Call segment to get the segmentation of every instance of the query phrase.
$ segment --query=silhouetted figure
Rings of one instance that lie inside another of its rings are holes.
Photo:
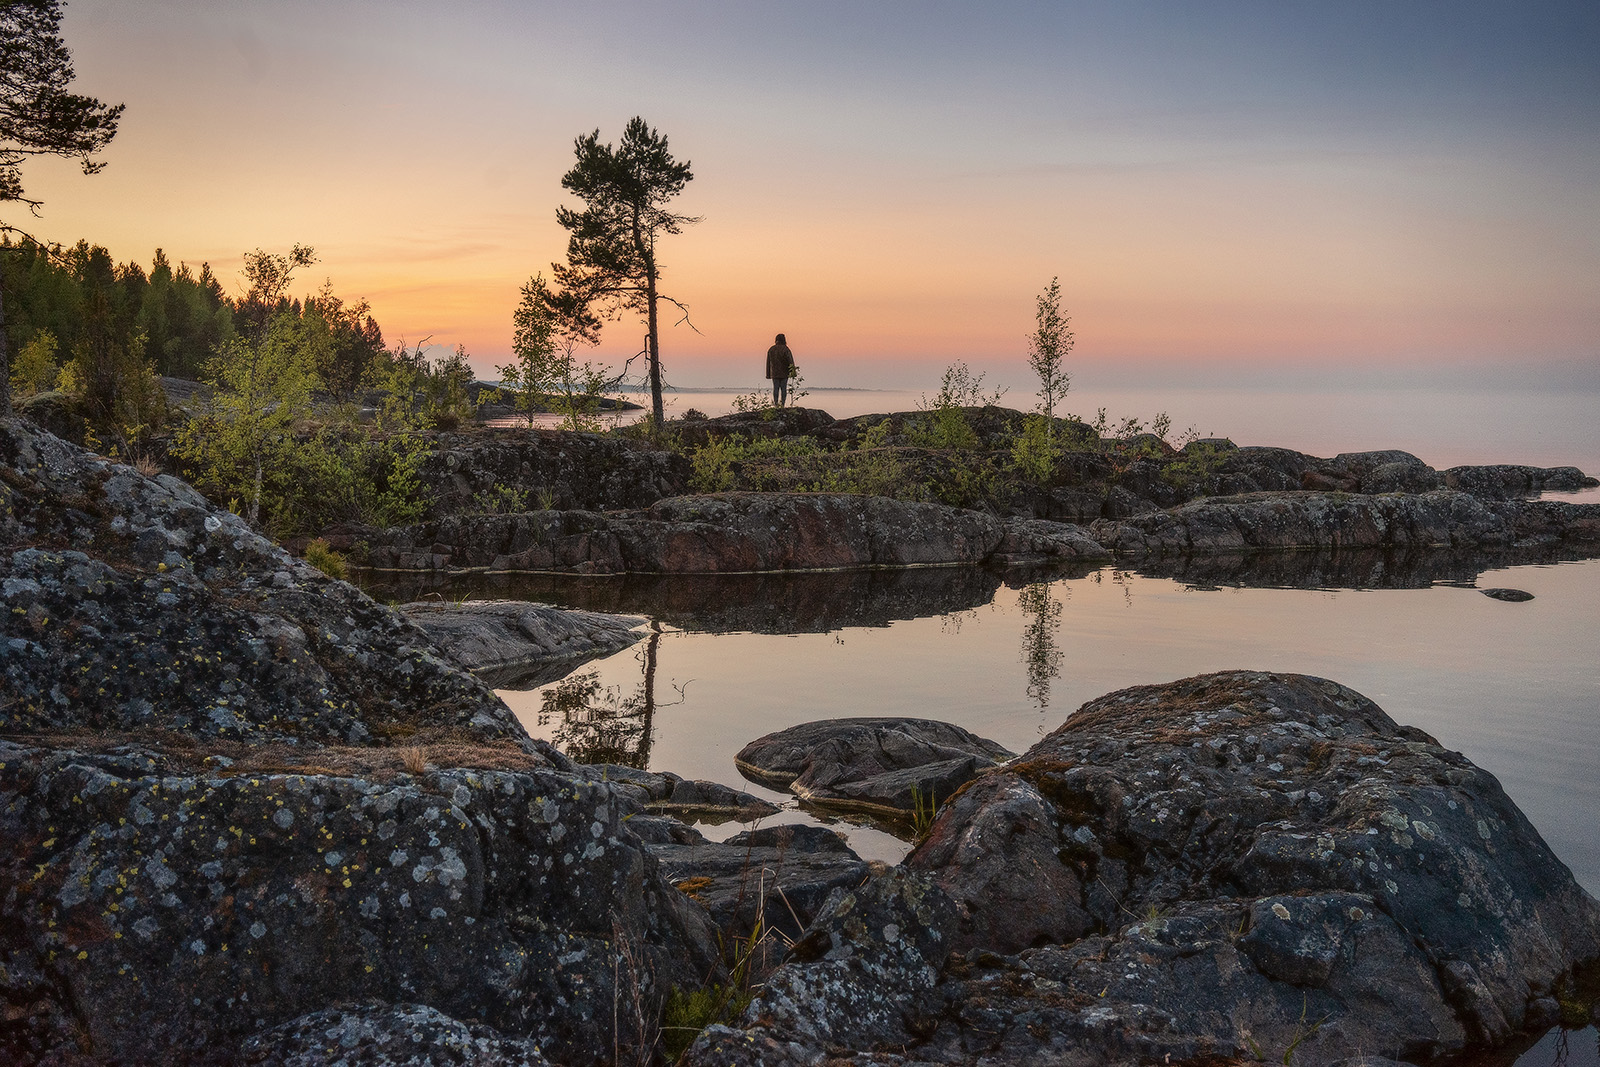
[[[784,334],[780,333],[776,335],[775,344],[768,349],[766,376],[773,382],[773,406],[782,407],[786,403],[788,391],[788,383],[795,370],[795,362],[792,352],[787,345]]]

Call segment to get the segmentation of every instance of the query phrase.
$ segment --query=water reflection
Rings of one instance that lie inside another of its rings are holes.
[[[1052,596],[1050,582],[1034,582],[1022,589],[1018,597],[1018,605],[1029,619],[1022,632],[1021,656],[1026,668],[1028,698],[1042,712],[1049,708],[1051,684],[1060,674],[1063,654],[1056,640],[1062,614],[1062,603]],[[1063,586],[1064,596],[1071,592]]]
[[[847,627],[888,625],[901,620],[954,615],[989,603],[1002,582],[999,574],[975,567],[939,567],[893,570],[715,575],[642,575],[607,577],[529,574],[473,574],[454,576],[363,573],[357,578],[372,595],[402,602],[440,593],[456,600],[465,595],[481,598],[531,600],[594,611],[644,615],[683,630],[779,634],[828,633]]]
[[[659,622],[652,622],[649,636],[634,654],[641,666],[641,678],[634,690],[624,696],[624,686],[603,684],[597,670],[578,672],[544,690],[537,718],[538,727],[549,731],[549,739],[568,756],[581,763],[612,763],[643,770],[649,767],[657,711],[656,680],[662,630]]]

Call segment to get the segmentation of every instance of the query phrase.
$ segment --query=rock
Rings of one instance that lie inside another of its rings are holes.
[[[172,476],[150,478],[61,441],[17,418],[0,421],[0,667],[7,697],[0,705],[0,732],[11,734],[73,728],[117,731],[166,729],[194,738],[375,744],[388,737],[434,736],[526,742],[521,725],[485,684],[437,655],[427,635],[401,615],[288,554]]]
[[[932,991],[949,950],[941,931],[954,920],[951,906],[942,893],[917,872],[898,869],[870,879],[857,889],[834,892],[811,928],[790,952],[794,962],[775,971],[745,1014],[746,1031],[713,1026],[700,1036],[681,1062],[692,1067],[733,1064],[791,1063],[821,1064],[824,1050],[904,1048],[915,1043],[928,1022],[915,1009]]]
[[[1094,523],[1089,530],[1091,537],[1122,555],[1215,553],[1268,548],[1396,548],[1507,544],[1516,538],[1515,515],[1497,510],[1467,493],[1440,491],[1417,495],[1371,496],[1316,493],[1257,494],[1194,501],[1165,512]]]
[[[1487,499],[1510,499],[1534,496],[1543,491],[1573,491],[1594,486],[1600,483],[1574,466],[1543,468],[1521,465],[1479,465],[1454,467],[1442,472],[1446,486]]]
[[[1289,1057],[1297,1064],[1328,1065],[1368,1056],[1416,1062],[1504,1041],[1527,1024],[1542,1024],[1555,988],[1575,964],[1600,956],[1600,905],[1581,890],[1489,774],[1339,684],[1303,676],[1230,672],[1121,691],[1091,702],[1017,761],[981,776],[944,806],[928,838],[903,865],[927,898],[948,902],[917,937],[940,948],[909,961],[875,944],[856,946],[838,935],[840,917],[825,912],[745,1016],[744,1031],[798,1063],[827,1055],[858,1063],[1139,1063]],[[870,972],[891,1008],[867,1016],[860,980],[811,946],[846,946],[837,957]],[[739,1030],[704,1034],[689,1063],[738,1062]],[[949,945],[961,949],[940,968],[928,962]],[[1018,862],[1010,879],[998,874],[1013,856]],[[853,928],[870,936],[877,915]]]
[[[536,512],[523,515],[461,516],[397,530],[366,532],[373,566],[404,569],[465,569],[569,571],[579,573],[711,573],[979,563],[995,550],[1005,534],[999,520],[985,514],[930,504],[854,495],[728,493],[665,499],[646,510],[606,515],[587,512]]]
[[[0,743],[0,835],[10,844],[0,864],[1,953],[7,1002],[45,1005],[31,1018],[0,1023],[0,1062],[32,1062],[52,1050],[93,1049],[93,1062],[207,1063],[252,1033],[340,1005],[366,1002],[427,1007],[532,1043],[556,1063],[610,1063],[613,1013],[621,1010],[623,1044],[654,1020],[634,1017],[633,976],[615,964],[621,938],[639,962],[637,980],[646,1004],[668,983],[697,984],[716,968],[714,942],[703,915],[670,887],[624,821],[633,807],[610,789],[549,769],[506,771],[449,769],[381,778],[251,771],[238,764],[197,771],[169,754],[131,747],[104,754]]]
[[[672,814],[678,817],[715,824],[732,820],[747,822],[777,814],[780,809],[775,805],[752,794],[707,780],[685,780],[673,775],[666,775],[667,790],[661,798],[651,800],[649,810]]]
[[[761,737],[744,747],[735,758],[735,765],[747,778],[773,788],[791,791],[809,804],[837,810],[855,811],[892,819],[908,817],[920,806],[935,806],[981,771],[1012,757],[1004,748],[952,724],[914,718],[870,717],[826,720],[802,724]]]
[[[1479,591],[1485,596],[1505,602],[1524,602],[1534,599],[1534,595],[1523,590],[1508,588],[1487,588]]]
[[[509,601],[457,603],[421,602],[403,605],[400,610],[421,627],[447,656],[497,689],[530,689],[560,678],[582,663],[618,652],[641,638],[635,628],[644,624],[644,618],[565,610],[543,604]]]
[[[546,429],[501,429],[438,435],[418,475],[440,516],[482,510],[480,501],[500,488],[526,494],[529,508],[538,508],[541,493],[551,502],[547,506],[570,510],[602,510],[646,507],[660,498],[686,492],[692,467],[687,457],[630,439]]]
[[[778,825],[740,833],[719,844],[703,839],[654,842],[647,846],[660,863],[664,877],[707,909],[715,925],[729,937],[749,937],[759,915],[763,931],[772,931],[783,943],[797,940],[835,889],[854,889],[867,877],[869,867],[835,832],[816,826]],[[769,945],[767,963],[776,964],[783,956]]]
[[[990,558],[990,562],[1006,565],[1072,562],[1111,559],[1111,553],[1088,535],[1081,526],[1038,519],[1012,519],[1005,522],[1005,534],[1000,544]]]
[[[544,1067],[548,1062],[533,1039],[509,1038],[484,1024],[463,1022],[424,1005],[373,1005],[317,1011],[253,1035],[244,1041],[234,1062],[240,1067],[319,1067],[335,1063],[361,1064],[365,1067],[422,1067],[426,1065],[469,1064],[478,1067]]]

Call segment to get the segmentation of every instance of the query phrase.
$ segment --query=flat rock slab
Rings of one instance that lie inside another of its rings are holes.
[[[743,748],[735,758],[736,768],[749,779],[772,788],[788,790],[810,804],[892,818],[910,816],[920,805],[933,807],[981,772],[1014,756],[998,744],[952,724],[934,720],[894,717],[864,717],[823,720],[802,724],[758,738]]]
[[[1505,602],[1525,602],[1534,599],[1534,595],[1524,590],[1509,588],[1487,588],[1479,591],[1485,596]]]
[[[686,820],[715,824],[733,821],[750,822],[777,814],[781,809],[776,805],[751,793],[707,780],[690,780],[669,772],[656,773],[616,764],[579,764],[575,772],[590,781],[613,783],[633,793],[646,810]]]
[[[421,601],[401,606],[401,611],[421,628],[450,659],[500,689],[529,689],[558,679],[580,664],[617,652],[638,641],[642,635],[635,629],[647,621],[641,617],[562,609],[546,604],[516,601],[469,602],[456,604]]]
[[[707,908],[715,925],[726,934],[747,937],[759,916],[764,929],[778,933],[785,940],[792,943],[814,919],[833,890],[859,887],[871,869],[833,830],[807,825],[779,825],[743,832],[721,842],[710,842],[696,832],[690,838],[675,830],[667,837],[655,837],[646,826],[641,834],[650,853],[660,862],[663,875],[682,891]]]

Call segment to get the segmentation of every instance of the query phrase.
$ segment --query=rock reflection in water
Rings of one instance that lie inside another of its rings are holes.
[[[1473,585],[1483,572],[1512,566],[1554,563],[1582,558],[1569,551],[1555,551],[1542,545],[1489,551],[1436,550],[1432,551],[1302,551],[1161,558],[1139,561],[1135,568],[1140,575],[1173,579],[1198,589],[1217,587],[1328,589],[1419,589],[1439,585]]]
[[[433,596],[531,600],[593,611],[644,615],[683,630],[779,634],[825,633],[849,626],[881,626],[900,620],[949,615],[989,603],[1002,582],[998,573],[975,567],[940,567],[911,569],[751,574],[588,577],[536,574],[473,574],[430,580],[424,575],[363,573],[357,578],[373,596],[411,602]]]

